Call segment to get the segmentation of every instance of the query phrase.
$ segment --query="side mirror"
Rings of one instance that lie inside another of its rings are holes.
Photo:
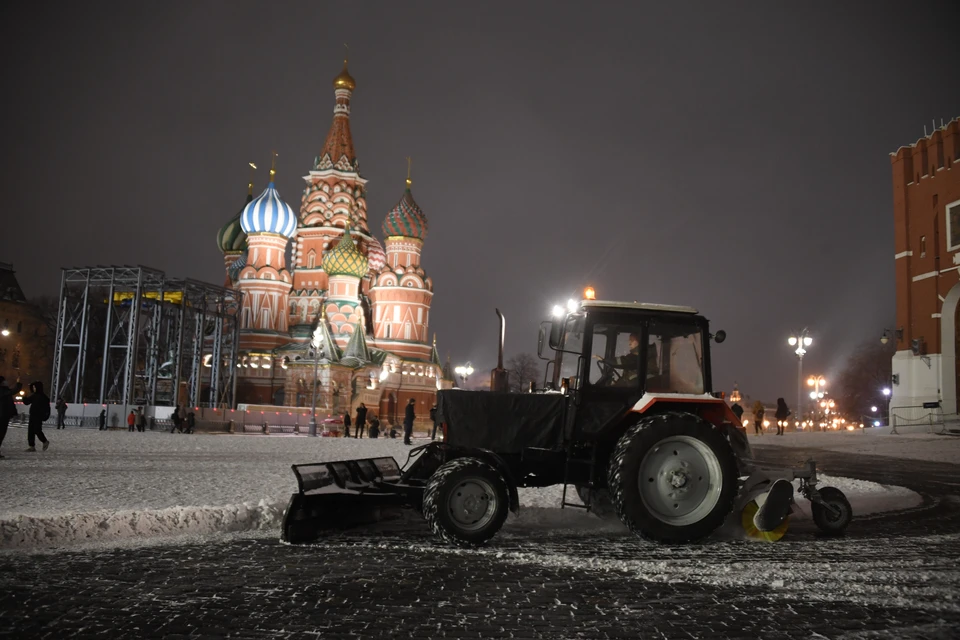
[[[559,320],[551,321],[551,327],[549,337],[549,346],[553,349],[559,349],[563,331],[563,322]]]
[[[725,341],[726,337],[726,332],[723,330],[718,330],[713,336],[715,343],[719,344]]]
[[[537,348],[537,354],[539,358],[543,358],[542,354],[545,337],[545,330],[542,322],[539,328]]]

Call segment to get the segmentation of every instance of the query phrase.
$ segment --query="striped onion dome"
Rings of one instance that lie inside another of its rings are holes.
[[[420,208],[413,199],[408,179],[407,188],[397,205],[387,214],[382,226],[382,230],[385,236],[399,236],[417,238],[422,240],[426,239],[428,228],[426,217]]]
[[[218,231],[217,238],[217,243],[222,253],[237,253],[243,251],[246,247],[247,237],[241,226],[240,218],[243,210],[242,209],[232,218]],[[246,201],[249,204],[252,200],[252,195],[248,195]]]
[[[381,244],[377,238],[371,236],[367,248],[367,257],[369,270],[377,274],[386,264],[386,254]]]
[[[297,217],[292,208],[281,199],[273,181],[271,181],[263,193],[246,205],[241,214],[241,224],[243,231],[248,234],[255,233],[272,233],[289,237],[293,236],[297,226]]]
[[[346,275],[362,278],[368,273],[368,260],[359,252],[347,227],[337,245],[324,256],[322,265],[324,270],[329,276]]]

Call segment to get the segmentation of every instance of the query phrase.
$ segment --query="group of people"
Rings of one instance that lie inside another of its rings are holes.
[[[356,411],[355,419],[351,421],[351,416],[349,411],[344,414],[343,419],[344,428],[343,437],[351,437],[351,426],[353,425],[355,429],[353,437],[357,439],[363,438],[365,427],[369,438],[379,438],[381,430],[381,423],[375,414],[369,414],[365,404],[361,402]],[[416,418],[415,411],[415,398],[410,398],[405,408],[403,426],[403,441],[405,445],[412,445],[412,439],[413,426]],[[430,416],[434,426],[432,436],[435,440],[437,430],[436,417],[436,405],[430,409]],[[388,431],[383,432],[385,437],[396,438],[398,433],[394,425],[390,422]],[[370,424],[366,427],[368,420]]]
[[[189,411],[185,416],[181,414],[181,410],[178,404],[174,409],[171,418],[172,425],[170,433],[178,432],[192,434],[196,423],[195,413]]]
[[[22,402],[29,407],[28,434],[28,445],[27,452],[36,452],[35,444],[37,440],[41,441],[43,450],[49,449],[50,442],[42,432],[43,422],[51,416],[51,405],[49,397],[44,393],[42,382],[37,381],[29,384],[30,394],[22,398]],[[6,435],[10,420],[17,415],[16,398],[23,386],[19,380],[12,388],[6,384],[4,376],[0,376],[0,448]]]
[[[777,421],[777,435],[784,435],[787,420],[792,413],[786,404],[784,398],[777,398],[777,408],[775,413],[775,417]],[[765,408],[761,402],[757,400],[752,407],[752,411],[754,418],[755,433],[758,435],[764,435],[764,426]],[[743,417],[744,409],[738,403],[734,403],[731,407],[731,409],[738,419],[743,423]]]

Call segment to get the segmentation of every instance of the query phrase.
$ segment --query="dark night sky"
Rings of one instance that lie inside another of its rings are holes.
[[[352,125],[374,231],[402,193],[406,155],[414,158],[414,195],[431,222],[422,264],[436,282],[432,322],[442,355],[473,363],[483,377],[495,363],[497,305],[507,316],[507,354],[535,350],[537,324],[553,305],[592,283],[601,298],[695,305],[730,337],[714,353],[716,387],[730,390],[735,379],[754,398],[796,397],[796,363],[784,340],[791,329],[810,326],[816,341],[804,361],[806,372],[836,373],[852,346],[894,324],[892,193],[888,153],[923,136],[923,127],[960,115],[957,2],[815,3],[784,8],[777,3],[616,3],[316,2],[10,3],[0,12],[4,71],[4,230],[0,239],[0,260],[14,263],[27,296],[56,293],[61,266],[140,264],[220,284],[224,273],[214,234],[244,202],[248,160],[268,167],[270,149],[279,151],[278,189],[296,209],[305,176],[329,129],[334,101],[331,81],[341,68],[344,41],[350,44],[350,69],[358,84],[353,100]],[[266,171],[257,174],[256,191],[263,189]]]

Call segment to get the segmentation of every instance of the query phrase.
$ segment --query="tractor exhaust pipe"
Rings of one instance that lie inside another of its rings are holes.
[[[508,375],[503,366],[503,357],[505,334],[505,319],[502,313],[496,308],[496,312],[500,320],[500,331],[498,355],[498,365],[491,373],[491,383],[490,387],[492,392],[505,392],[509,391]]]

